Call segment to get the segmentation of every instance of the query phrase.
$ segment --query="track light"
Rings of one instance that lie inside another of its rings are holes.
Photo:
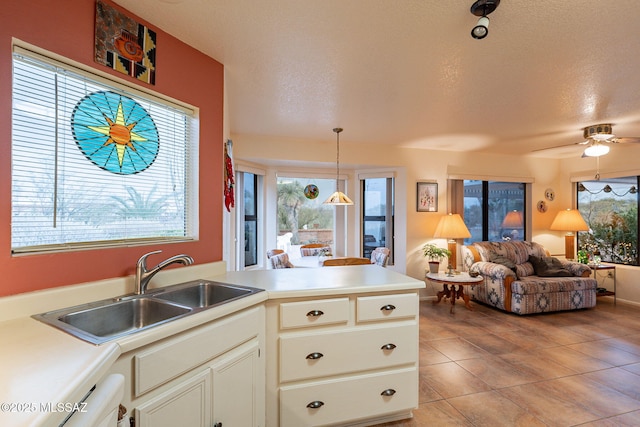
[[[485,15],[479,18],[476,26],[471,30],[471,34],[473,38],[478,39],[482,39],[488,35],[488,28],[490,20]]]
[[[475,27],[471,31],[472,37],[476,39],[483,39],[488,35],[489,19],[487,16],[491,13],[498,7],[500,0],[476,0],[472,5],[470,10],[473,15],[480,17]]]

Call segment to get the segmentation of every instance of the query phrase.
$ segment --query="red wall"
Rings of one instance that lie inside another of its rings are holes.
[[[190,47],[138,17],[126,13],[156,31],[158,48],[156,85],[150,86],[94,62],[95,0],[12,0],[1,2],[0,15],[0,296],[132,274],[139,255],[159,248],[164,252],[150,259],[150,265],[174,254],[187,253],[199,264],[222,259],[222,174],[223,68],[222,64]],[[41,255],[11,256],[11,130],[12,36],[26,42],[126,80],[133,85],[143,86],[200,108],[200,140],[199,167],[200,187],[199,202],[200,218],[199,241],[166,245],[141,246],[119,249],[89,250]]]

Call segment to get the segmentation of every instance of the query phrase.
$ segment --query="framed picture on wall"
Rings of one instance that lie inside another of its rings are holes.
[[[417,212],[438,212],[438,186],[437,182],[417,182]]]

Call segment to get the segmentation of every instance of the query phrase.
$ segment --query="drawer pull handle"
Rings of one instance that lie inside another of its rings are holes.
[[[396,348],[396,345],[392,343],[390,343],[383,345],[381,348],[381,350],[392,350]]]
[[[389,304],[384,306],[379,310],[386,311],[391,311],[396,309],[395,305]]]
[[[323,357],[323,354],[318,352],[314,352],[309,354],[306,356],[306,359],[309,359],[314,360],[319,359]]]
[[[324,402],[320,401],[313,401],[307,405],[307,408],[314,409],[320,408],[320,407],[324,405]]]
[[[320,310],[311,310],[313,311],[309,311],[307,314],[308,317],[316,317],[320,316],[324,314],[324,312]]]
[[[383,396],[392,396],[397,392],[393,389],[386,389],[380,394]]]

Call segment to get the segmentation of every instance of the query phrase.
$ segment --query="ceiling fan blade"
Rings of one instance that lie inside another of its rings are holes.
[[[607,142],[618,143],[640,143],[640,137],[614,137],[609,140],[607,140]]]
[[[561,148],[570,147],[578,145],[585,145],[589,143],[589,141],[581,141],[583,142],[578,142],[571,144],[567,144],[542,148],[532,150],[532,152],[537,152]]]

